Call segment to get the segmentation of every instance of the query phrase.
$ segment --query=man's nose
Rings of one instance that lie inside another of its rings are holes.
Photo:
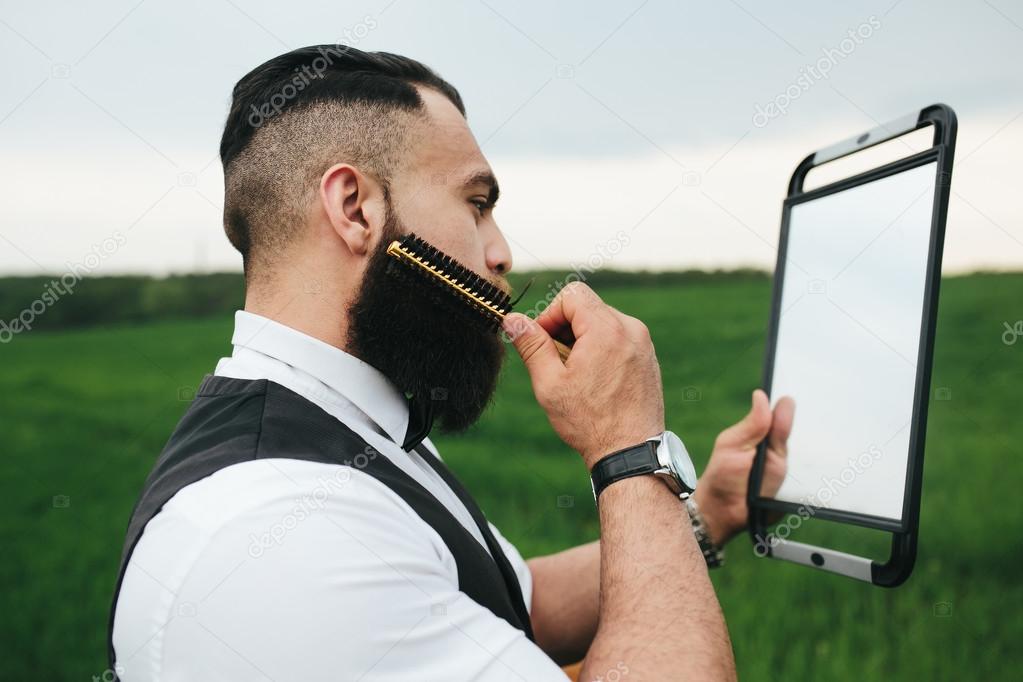
[[[512,269],[512,255],[508,244],[500,230],[495,224],[490,231],[485,246],[485,264],[491,273],[499,275],[505,275]]]

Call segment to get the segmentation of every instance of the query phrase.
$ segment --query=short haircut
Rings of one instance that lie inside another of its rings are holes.
[[[431,87],[446,96],[464,116],[465,108],[458,91],[421,62],[387,52],[366,52],[342,45],[320,45],[298,49],[271,59],[242,77],[235,86],[220,146],[225,182],[224,227],[231,244],[241,253],[246,274],[272,263],[274,254],[285,248],[304,223],[306,212],[318,191],[320,178],[329,166],[339,162],[350,163],[380,182],[388,193],[390,178],[400,169],[415,124],[424,116],[425,106],[415,86]]]

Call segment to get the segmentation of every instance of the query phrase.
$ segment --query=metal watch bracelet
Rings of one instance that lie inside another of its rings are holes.
[[[724,564],[724,550],[717,546],[710,537],[703,517],[694,498],[690,496],[684,501],[690,518],[694,534],[709,569],[718,568]]]

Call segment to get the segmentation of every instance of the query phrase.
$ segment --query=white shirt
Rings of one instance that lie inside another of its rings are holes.
[[[146,526],[126,569],[116,610],[113,637],[122,682],[149,680],[302,680],[565,680],[560,668],[517,629],[459,591],[456,563],[440,536],[393,491],[359,468],[287,459],[260,459],[230,466],[180,490]],[[379,371],[341,350],[268,319],[240,310],[236,315],[232,356],[217,363],[216,375],[244,379],[268,379],[289,388],[335,416],[432,493],[485,546],[481,533],[455,494],[419,455],[401,450],[409,416],[405,398]],[[517,550],[490,525],[517,574],[528,609],[532,593],[531,573]]]

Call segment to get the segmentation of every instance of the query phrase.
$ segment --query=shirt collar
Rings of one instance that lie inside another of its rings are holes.
[[[269,356],[311,376],[345,398],[362,411],[399,445],[403,442],[407,430],[409,415],[407,398],[379,370],[343,350],[268,318],[240,309],[235,315],[235,328],[231,343],[236,349],[243,348]]]

